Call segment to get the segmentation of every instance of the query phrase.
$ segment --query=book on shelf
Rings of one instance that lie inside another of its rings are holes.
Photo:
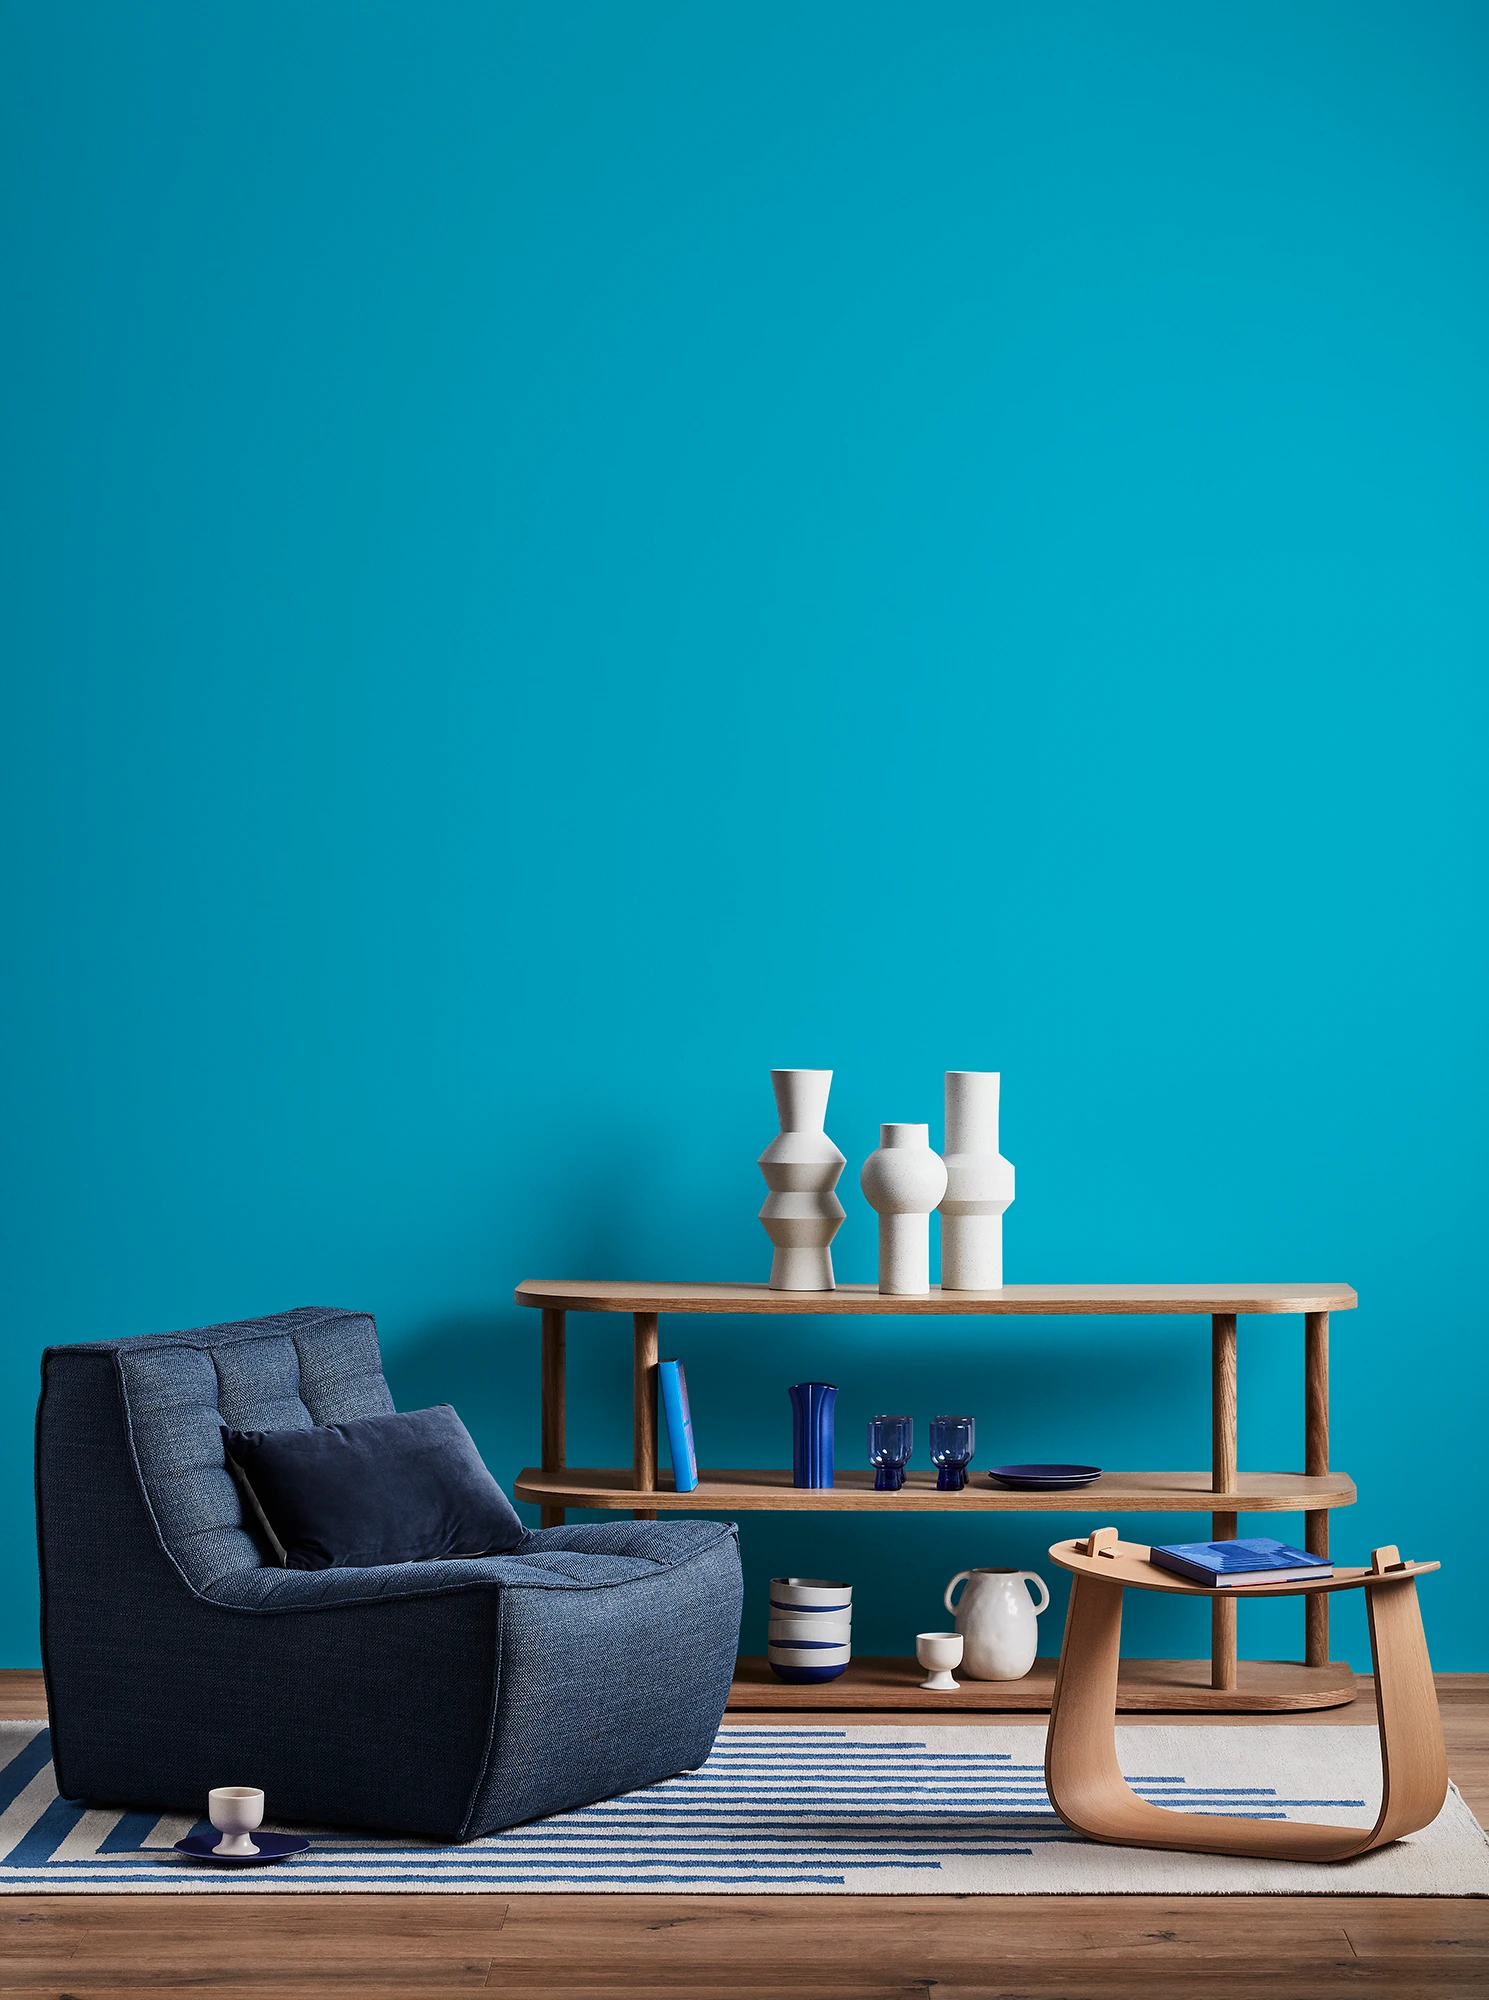
[[[668,1436],[675,1488],[679,1493],[693,1491],[699,1483],[685,1374],[680,1360],[668,1359],[659,1361],[659,1385]]]
[[[1267,1537],[1151,1547],[1151,1562],[1192,1582],[1223,1589],[1291,1582],[1324,1580],[1334,1575],[1330,1560]]]

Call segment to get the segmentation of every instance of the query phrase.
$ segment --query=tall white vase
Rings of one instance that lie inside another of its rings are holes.
[[[929,1292],[929,1214],[946,1191],[946,1169],[940,1157],[929,1149],[928,1124],[882,1123],[880,1148],[865,1161],[859,1178],[864,1195],[879,1214],[879,1293],[921,1296]]]
[[[1002,1288],[1002,1214],[1015,1197],[1015,1168],[1000,1155],[998,1135],[1000,1072],[945,1072],[945,1162],[948,1186],[939,1207],[942,1217],[942,1291],[991,1291]]]
[[[832,1291],[835,1283],[829,1246],[846,1214],[834,1190],[846,1158],[824,1132],[825,1114],[833,1072],[829,1070],[773,1070],[771,1076],[782,1130],[760,1156],[758,1163],[770,1191],[758,1215],[774,1247],[769,1288],[785,1291]]]

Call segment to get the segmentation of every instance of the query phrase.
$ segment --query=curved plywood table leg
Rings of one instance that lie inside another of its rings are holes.
[[[1395,1559],[1395,1550],[1382,1550],[1368,1597],[1384,1783],[1382,1807],[1372,1830],[1174,1812],[1136,1797],[1121,1774],[1114,1744],[1123,1580],[1081,1572],[1074,1578],[1047,1739],[1045,1774],[1050,1801],[1066,1824],[1094,1841],[1164,1849],[1315,1862],[1343,1861],[1423,1828],[1438,1815],[1447,1794],[1447,1767],[1441,1725],[1413,1576],[1393,1580],[1382,1575],[1381,1558]]]

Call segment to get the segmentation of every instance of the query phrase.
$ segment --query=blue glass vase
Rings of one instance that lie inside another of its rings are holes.
[[[800,1488],[832,1488],[834,1484],[834,1416],[837,1387],[820,1381],[791,1385],[788,1392],[793,1406],[793,1486]]]

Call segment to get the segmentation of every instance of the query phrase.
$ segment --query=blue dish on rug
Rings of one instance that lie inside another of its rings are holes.
[[[210,1835],[191,1835],[174,1843],[175,1850],[192,1859],[230,1867],[264,1865],[308,1850],[311,1844],[307,1837],[256,1830],[252,1838],[259,1851],[251,1855],[222,1854],[216,1851],[221,1835],[214,1829]]]

